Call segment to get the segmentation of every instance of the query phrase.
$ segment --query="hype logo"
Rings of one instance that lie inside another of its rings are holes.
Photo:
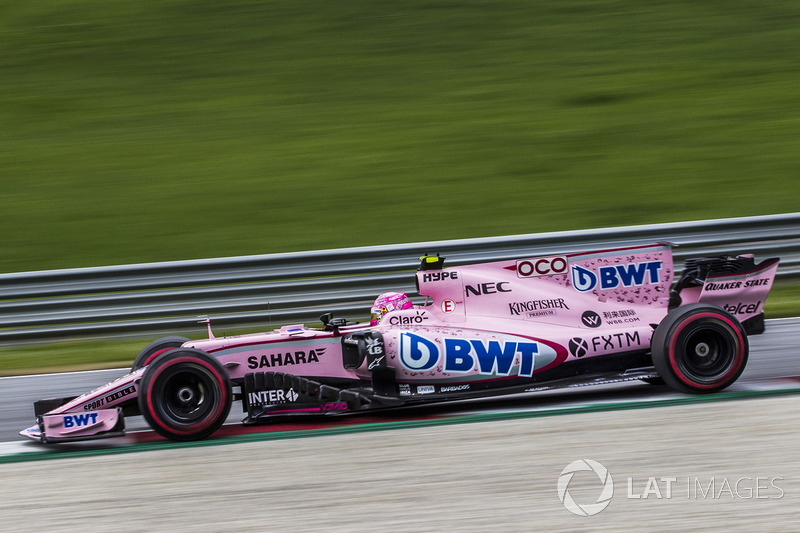
[[[579,265],[571,265],[571,272],[572,285],[579,292],[585,292],[595,289],[599,285],[601,290],[608,290],[623,287],[640,286],[646,283],[653,284],[659,284],[662,261],[647,261],[645,262],[603,266],[599,268],[598,273]]]

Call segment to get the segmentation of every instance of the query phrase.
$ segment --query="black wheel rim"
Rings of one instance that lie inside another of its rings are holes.
[[[178,369],[168,370],[160,377],[157,387],[158,396],[163,399],[159,405],[159,411],[171,424],[180,425],[193,425],[206,419],[217,407],[217,400],[219,396],[218,385],[212,374],[205,368],[193,365],[189,366],[185,365]]]
[[[711,384],[716,382],[730,370],[734,363],[737,351],[737,344],[725,326],[715,324],[711,325],[705,324],[690,329],[681,335],[680,344],[676,348],[681,355],[678,359],[678,365],[681,372],[693,381],[700,384]]]

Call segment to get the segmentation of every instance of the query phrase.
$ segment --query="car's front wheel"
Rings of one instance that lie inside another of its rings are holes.
[[[232,401],[232,393],[230,380],[223,366],[213,357],[199,350],[191,349],[174,349],[161,354],[151,361],[145,370],[139,384],[138,401],[140,411],[152,429],[167,438],[180,441],[199,440],[211,435],[223,424],[229,413]]]
[[[133,372],[147,365],[160,354],[172,349],[178,348],[191,339],[179,336],[169,336],[155,340],[143,348],[134,360],[131,370]]]
[[[748,359],[749,345],[743,328],[737,319],[719,307],[698,303],[678,308],[670,312],[654,331],[651,348],[654,366],[663,380],[674,389],[692,393],[710,393],[720,391],[735,382],[744,370]]]

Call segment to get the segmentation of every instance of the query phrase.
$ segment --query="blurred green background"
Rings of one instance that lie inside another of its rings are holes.
[[[800,5],[795,1],[529,1],[196,1],[42,0],[0,6],[0,222],[3,233],[0,272],[91,266],[435,240],[790,212],[800,208]]]
[[[800,155],[800,5],[796,2],[711,1],[703,2],[576,1],[390,2],[40,0],[4,4],[0,18],[0,181],[0,224],[4,235],[0,272],[48,269],[497,235],[798,211]]]

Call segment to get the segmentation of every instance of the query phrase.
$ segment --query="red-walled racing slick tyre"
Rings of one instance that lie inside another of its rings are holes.
[[[670,387],[690,393],[711,393],[719,391],[734,383],[743,371],[748,360],[749,346],[746,334],[737,319],[719,307],[698,303],[678,308],[670,312],[658,326],[654,333],[651,346],[654,366],[659,374]]]
[[[156,357],[170,349],[178,348],[191,339],[179,336],[168,336],[156,340],[144,347],[134,360],[131,369],[131,373],[149,364]]]
[[[230,411],[232,399],[231,383],[227,373],[218,361],[202,351],[193,349],[175,349],[161,354],[154,359],[145,370],[139,385],[138,403],[141,412],[151,428],[163,436],[174,440],[185,441],[202,439],[214,433],[224,422]]]

